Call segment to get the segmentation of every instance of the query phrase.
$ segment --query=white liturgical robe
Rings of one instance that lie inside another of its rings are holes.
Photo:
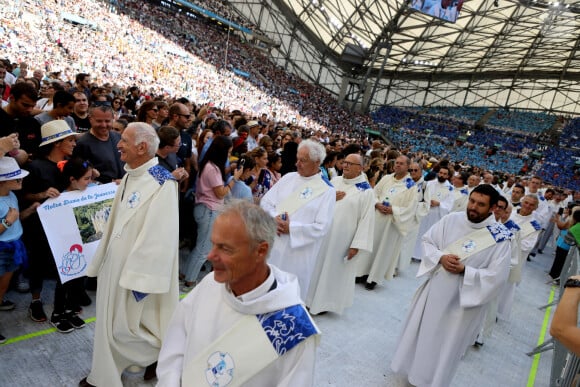
[[[92,369],[86,381],[97,386],[122,387],[121,372],[130,365],[147,366],[156,361],[161,347],[161,341],[173,312],[179,301],[178,264],[178,185],[169,172],[157,164],[155,158],[135,169],[124,166],[127,172],[118,188],[103,237],[87,271],[87,276],[99,276],[96,301],[96,317]],[[148,295],[138,302],[133,291]]]
[[[208,348],[212,349],[218,339],[223,338],[245,316],[271,313],[295,305],[300,305],[298,283],[295,276],[281,271],[270,264],[270,274],[266,281],[252,291],[237,297],[223,284],[216,282],[212,274],[205,277],[199,285],[180,302],[172,318],[160,352],[157,373],[159,380],[158,387],[182,387],[182,377],[189,364]],[[299,343],[241,384],[235,380],[242,371],[234,358],[232,363],[231,372],[233,378],[228,385],[251,387],[266,387],[277,386],[282,387],[309,386],[313,385],[316,350],[319,334],[314,334]],[[234,333],[233,338],[239,347],[256,345],[257,339],[243,331],[238,334]],[[190,386],[207,386],[212,385],[205,380],[187,380]],[[308,319],[309,325],[315,326],[305,310],[304,317]],[[216,351],[221,350],[227,353],[227,347],[217,345]],[[276,328],[283,329],[285,324],[281,324]],[[278,336],[283,339],[284,331]],[[214,385],[227,385],[218,383]]]
[[[431,228],[422,238],[424,252],[419,272],[428,277],[415,294],[391,364],[393,371],[407,376],[410,383],[417,386],[449,387],[462,355],[469,345],[473,344],[481,324],[486,305],[496,296],[508,277],[510,258],[510,246],[509,239],[504,240],[471,255],[464,260],[465,270],[464,274],[452,274],[443,269],[439,262],[446,248],[454,242],[469,238],[470,234],[483,227],[490,226],[504,230],[509,237],[509,231],[502,225],[498,224],[492,215],[480,223],[473,223],[468,220],[465,213],[450,213]]]
[[[525,264],[528,255],[535,245],[540,232],[540,225],[534,217],[535,213],[525,216],[519,215],[519,209],[514,209],[509,219],[516,223],[520,228],[514,240],[514,254],[512,254],[512,261],[510,267],[510,272],[508,280],[504,286],[498,298],[498,317],[504,320],[508,320],[512,309],[515,296],[515,289],[521,280],[523,268]],[[537,229],[531,226],[533,221],[536,221]]]
[[[367,283],[382,283],[384,279],[392,279],[396,267],[403,239],[412,227],[418,197],[415,183],[408,174],[400,179],[396,179],[394,173],[383,177],[374,189],[376,203],[388,202],[392,209],[393,214],[383,214],[375,209],[375,220],[373,246],[373,252],[361,255],[359,263],[357,276],[368,275]]]
[[[336,190],[345,192],[345,197],[336,202],[332,226],[321,248],[320,255],[312,279],[306,302],[312,314],[328,311],[340,313],[347,307],[352,305],[354,296],[355,276],[356,272],[355,267],[358,256],[364,251],[371,252],[373,247],[374,207],[375,200],[373,190],[362,173],[357,178],[347,179],[341,176],[335,178],[331,181]],[[350,260],[345,261],[349,248],[359,249],[359,253]]]
[[[418,199],[415,205],[414,216],[411,224],[409,228],[409,232],[403,239],[399,256],[399,260],[398,267],[399,271],[403,271],[407,269],[411,261],[419,229],[420,223],[423,218],[428,212],[430,207],[430,203],[424,199],[424,189],[426,185],[422,176],[416,183]]]
[[[413,257],[420,259],[422,255],[422,251],[421,249],[422,243],[421,239],[430,227],[436,223],[444,216],[448,214],[451,210],[454,202],[453,187],[449,181],[441,183],[436,179],[428,182],[425,191],[425,201],[430,202],[431,200],[435,200],[439,202],[439,206],[430,206],[429,211],[425,217],[421,221],[419,228],[418,235],[413,253]]]
[[[292,273],[298,277],[302,299],[305,300],[308,293],[311,277],[314,270],[322,242],[330,228],[336,200],[335,189],[329,184],[324,193],[310,200],[307,196],[302,203],[298,203],[298,209],[287,217],[290,223],[290,234],[282,234],[277,236],[270,254],[269,262],[284,271]],[[303,200],[293,193],[305,186],[303,197],[308,195],[308,182],[317,179],[323,179],[319,173],[309,177],[301,177],[296,171],[285,175],[263,196],[260,203],[261,207],[274,217],[283,213],[278,206],[292,195],[296,197],[296,201]]]

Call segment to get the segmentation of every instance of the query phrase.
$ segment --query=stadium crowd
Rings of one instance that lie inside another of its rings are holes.
[[[449,212],[466,212],[468,195],[475,193],[489,198],[484,205],[491,211],[501,193],[506,204],[521,204],[511,196],[515,186],[531,194],[548,219],[541,227],[544,231],[559,208],[578,199],[578,174],[557,174],[560,158],[574,159],[576,153],[563,149],[548,150],[544,161],[534,164],[525,155],[536,148],[518,126],[511,136],[495,128],[457,142],[468,122],[443,116],[440,110],[431,115],[391,108],[380,110],[371,117],[351,113],[336,104],[329,94],[266,60],[265,54],[236,36],[199,19],[136,0],[109,3],[63,0],[54,3],[28,0],[5,4],[1,10],[4,54],[13,60],[1,64],[6,73],[0,136],[8,136],[15,130],[22,142],[9,153],[29,174],[17,195],[28,219],[22,219],[22,238],[29,251],[31,266],[15,277],[15,289],[31,292],[30,317],[37,322],[49,321],[63,334],[82,328],[81,307],[92,302],[79,282],[56,285],[54,313],[47,317],[42,301],[42,280],[55,269],[46,240],[31,242],[26,233],[43,234],[33,206],[68,189],[83,189],[75,182],[83,177],[102,183],[120,180],[123,187],[128,184],[125,173],[133,174],[141,166],[154,161],[134,162],[127,138],[155,127],[157,136],[147,143],[165,171],[154,170],[161,183],[178,180],[181,245],[192,248],[191,255],[180,263],[178,274],[183,292],[208,285],[200,276],[215,238],[210,233],[214,220],[219,227],[219,207],[236,198],[260,205],[275,218],[277,236],[272,248],[274,259],[290,253],[312,257],[330,255],[351,260],[359,254],[361,263],[348,269],[326,266],[324,262],[306,262],[309,268],[283,267],[298,276],[303,301],[320,312],[341,312],[351,304],[355,277],[370,291],[408,265],[411,258],[422,259],[408,247],[423,243],[423,216],[431,222],[440,220]],[[288,212],[276,213],[277,205],[287,205],[285,197],[307,180],[320,175],[325,177],[313,188],[309,186],[299,193],[312,205],[305,213],[289,205]],[[339,271],[345,288],[350,288],[336,304],[327,300],[337,295],[328,289],[332,280],[325,279],[326,271]],[[360,211],[352,231],[331,222],[348,212],[348,205]],[[384,128],[392,144],[367,139],[364,129]],[[63,165],[80,162],[82,175],[69,176],[63,184]],[[384,229],[391,244],[387,254],[373,255],[383,236]],[[63,10],[78,15],[91,23],[71,23],[63,18]],[[1,235],[18,221],[7,212],[2,220]],[[462,276],[467,268],[449,260],[444,268]],[[358,232],[362,234],[339,252],[331,250],[338,241],[351,241]],[[344,199],[347,191],[357,198],[355,203],[334,205]],[[14,309],[12,302],[1,298],[0,310]],[[137,289],[132,293],[139,302],[150,293]],[[21,169],[9,165],[5,182]],[[4,265],[4,274],[11,274],[18,268]],[[224,13],[222,2],[211,11]],[[501,149],[489,150],[499,144]]]

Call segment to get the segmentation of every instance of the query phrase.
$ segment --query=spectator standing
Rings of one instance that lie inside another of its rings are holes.
[[[20,219],[28,216],[37,208],[38,203],[19,213],[18,201],[13,191],[22,189],[22,180],[28,175],[27,171],[21,169],[13,158],[9,157],[1,157],[0,162],[0,244],[1,249],[0,256],[0,311],[9,311],[15,309],[15,304],[3,297],[7,290],[13,273],[20,265],[25,264],[27,258],[26,253],[26,249],[20,238],[23,234],[23,230]],[[5,342],[6,338],[0,333],[0,344]]]
[[[124,174],[123,163],[117,149],[117,145],[121,137],[119,133],[112,131],[113,113],[111,106],[92,106],[89,111],[89,115],[91,126],[90,130],[79,138],[74,151],[74,155],[91,162],[95,169],[99,171],[100,175],[97,180],[104,184],[112,181],[121,179]]]
[[[194,211],[194,217],[197,224],[197,238],[195,247],[190,254],[184,271],[185,279],[183,290],[188,292],[195,286],[200,271],[206,260],[207,255],[211,248],[211,243],[210,239],[211,229],[220,208],[224,203],[225,196],[230,192],[242,173],[243,169],[236,169],[233,173],[233,179],[227,183],[225,167],[232,148],[232,141],[227,136],[216,136],[213,140],[204,158],[201,160],[196,187],[196,197]]]

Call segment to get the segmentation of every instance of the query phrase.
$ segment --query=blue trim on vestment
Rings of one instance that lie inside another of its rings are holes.
[[[162,185],[168,180],[176,180],[173,176],[168,170],[163,167],[159,165],[156,165],[148,169],[149,174],[161,185]]]
[[[364,181],[362,182],[356,183],[355,186],[359,191],[364,191],[372,188],[370,184],[368,182]]]
[[[308,313],[302,305],[294,305],[278,311],[270,313],[257,315],[259,321],[278,355],[283,355],[312,335],[318,334],[318,330],[309,317]]]

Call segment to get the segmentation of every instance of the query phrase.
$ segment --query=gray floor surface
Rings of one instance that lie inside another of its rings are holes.
[[[392,373],[389,364],[413,294],[422,281],[414,277],[419,264],[414,263],[397,277],[372,291],[367,291],[362,285],[356,285],[355,304],[341,316],[330,313],[314,318],[323,333],[318,351],[315,381],[316,387],[393,386],[407,387],[408,383]],[[538,344],[538,340],[545,331],[546,339],[550,337],[544,326],[546,312],[537,308],[548,302],[552,287],[546,284],[548,270],[553,260],[553,248],[548,249],[526,264],[522,282],[516,292],[516,301],[509,322],[499,321],[481,348],[470,347],[462,360],[451,386],[495,387],[549,386],[552,351],[536,355],[536,360],[525,355]],[[88,374],[90,368],[94,323],[89,322],[86,327],[68,334],[58,334],[49,323],[34,323],[28,317],[29,295],[11,292],[6,296],[18,305],[12,312],[0,312],[0,332],[11,340],[0,346],[0,386],[76,386],[79,380]],[[124,386],[154,386],[156,381],[145,383],[142,379],[142,370],[123,374]],[[43,296],[47,315],[52,311],[53,281],[47,281]],[[86,320],[95,316],[94,304],[84,309],[82,316]],[[551,318],[554,308],[547,314]],[[94,292],[89,292],[94,301]]]

